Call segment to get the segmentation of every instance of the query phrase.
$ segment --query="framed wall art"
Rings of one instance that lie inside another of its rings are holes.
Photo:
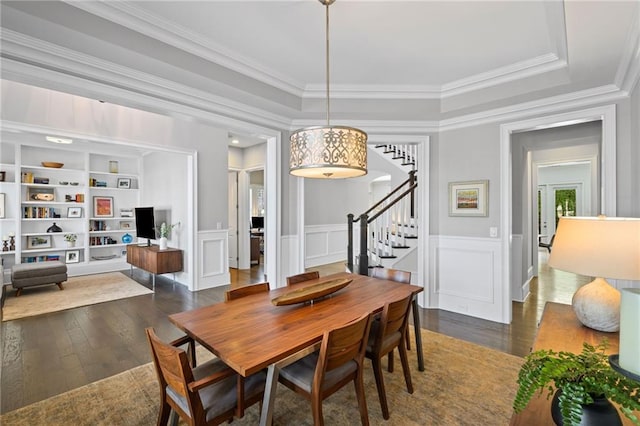
[[[70,207],[68,208],[67,217],[70,218],[78,218],[82,217],[82,208],[80,207]]]
[[[454,182],[449,183],[449,216],[488,216],[488,180],[480,180],[476,181]]]
[[[93,199],[94,213],[94,217],[114,217],[113,201],[113,197],[98,196],[94,196]]]
[[[65,252],[65,263],[78,263],[79,261],[80,255],[80,251],[78,250],[70,250]]]
[[[51,236],[37,235],[39,236],[27,236],[27,249],[38,249],[51,248]]]
[[[117,188],[122,189],[130,189],[131,187],[131,178],[118,178],[117,181]]]

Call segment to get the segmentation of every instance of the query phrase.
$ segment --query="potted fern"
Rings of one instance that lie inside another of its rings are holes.
[[[168,238],[172,229],[180,224],[180,222],[174,224],[168,225],[164,222],[160,225],[159,232],[160,237],[159,242],[159,249],[162,250],[166,250],[168,246]]]
[[[552,416],[556,425],[617,425],[621,423],[619,414],[610,401],[618,403],[623,413],[635,424],[640,424],[637,413],[640,408],[640,383],[619,374],[611,368],[605,351],[609,343],[605,340],[596,346],[584,342],[582,353],[558,352],[550,350],[538,350],[528,355],[520,370],[517,382],[518,388],[513,405],[515,411],[520,412],[527,406],[534,394],[548,390],[547,399],[553,395],[552,408]]]

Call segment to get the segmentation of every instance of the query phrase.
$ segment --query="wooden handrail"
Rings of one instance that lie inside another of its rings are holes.
[[[385,207],[369,218],[367,223],[371,223],[373,221],[383,213],[385,212],[394,205],[407,195],[413,192],[416,187],[419,184],[415,183],[411,186],[393,201],[387,205]]]
[[[407,184],[411,184],[411,182],[415,181],[415,171],[411,170],[409,173],[410,177],[383,198],[368,209],[362,214],[368,214],[392,196]],[[359,221],[360,217],[359,216],[353,220],[354,223]]]

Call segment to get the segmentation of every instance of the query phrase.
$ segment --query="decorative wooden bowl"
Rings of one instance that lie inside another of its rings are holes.
[[[41,163],[43,167],[54,168],[62,168],[64,165],[64,163],[54,162],[43,162]]]
[[[280,306],[301,303],[316,299],[333,293],[345,287],[352,282],[352,279],[335,279],[322,282],[309,286],[291,291],[272,299],[272,303],[276,306]]]

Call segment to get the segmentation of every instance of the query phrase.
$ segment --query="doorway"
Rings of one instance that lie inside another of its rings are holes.
[[[229,264],[229,268],[238,268],[238,262],[239,258],[238,249],[238,180],[238,171],[229,171],[228,174],[228,218],[229,224],[228,228]]]

